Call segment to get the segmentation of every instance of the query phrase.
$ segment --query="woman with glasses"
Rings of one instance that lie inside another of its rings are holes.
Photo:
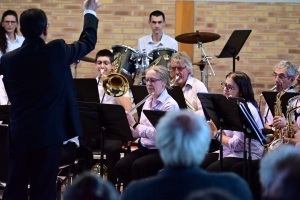
[[[240,97],[245,99],[252,115],[260,130],[264,129],[263,128],[263,123],[260,115],[257,108],[257,104],[254,98],[254,95],[250,79],[247,74],[238,71],[236,72],[231,72],[226,76],[226,80],[221,85],[223,89],[223,94],[227,97]],[[222,171],[231,171],[231,168],[234,164],[243,160],[244,142],[244,136],[243,132],[235,131],[225,130],[221,133],[216,127],[212,121],[208,121],[211,128],[211,135],[212,139],[220,141],[220,135],[222,133],[223,155],[223,162]],[[219,171],[219,151],[207,154],[207,155],[204,161],[201,165],[202,168],[205,168],[209,171]],[[256,140],[251,138],[251,155],[253,160],[261,159],[264,151],[264,147]]]
[[[17,34],[18,33],[17,29],[18,23],[18,16],[16,12],[12,10],[8,10],[3,13],[1,20],[0,33],[0,59],[3,54],[13,50],[21,46],[24,40],[24,37]]]
[[[156,130],[148,119],[142,111],[139,123],[135,121],[132,115],[128,113],[127,116],[130,127],[134,138],[140,138],[138,145],[138,149],[128,154],[123,158],[117,162],[115,169],[117,176],[123,184],[126,189],[128,183],[132,180],[136,180],[146,178],[150,176],[155,175],[159,170],[163,168],[163,163],[159,155],[155,142]],[[143,110],[155,110],[166,111],[179,110],[179,107],[177,103],[167,92],[166,87],[169,87],[170,82],[168,69],[164,66],[158,65],[146,69],[145,73],[146,87],[149,94],[153,94],[144,102]]]

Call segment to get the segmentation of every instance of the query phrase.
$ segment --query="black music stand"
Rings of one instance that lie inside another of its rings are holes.
[[[166,113],[166,111],[149,110],[148,110],[143,110],[144,113],[153,126],[153,127],[157,127],[156,126],[162,116],[163,117]],[[169,111],[167,112],[171,112],[173,111]]]
[[[104,142],[104,138],[112,140],[130,141],[134,140],[129,125],[124,108],[119,105],[107,104],[103,104],[87,102],[79,102],[79,110],[83,133],[84,136],[97,139],[101,139],[101,154],[100,161],[101,165],[100,174],[103,178],[103,168]]]
[[[248,138],[249,145],[249,156],[248,160],[250,166],[251,158],[251,154],[250,141],[251,137],[257,139],[263,145],[266,141],[265,137],[260,132],[258,128],[244,99],[240,98],[231,98],[227,99],[224,95],[220,94],[206,93],[198,93],[197,95],[201,102],[207,120],[213,120],[215,124],[219,122],[220,126],[220,132],[222,133],[223,130],[227,130],[238,131],[244,132],[244,144],[246,144],[246,138]],[[220,171],[222,171],[223,160],[223,155],[222,134],[220,134]],[[244,145],[244,164],[246,164],[247,153],[246,149],[246,145]],[[249,166],[248,170],[252,169]],[[246,167],[243,168],[246,169]]]
[[[278,93],[279,92],[270,92],[266,91],[262,93],[266,101],[273,116],[275,116],[274,110],[275,100],[276,102],[276,97]],[[287,104],[288,100],[293,97],[299,95],[299,93],[287,92],[281,97],[281,102],[282,112],[286,118]]]
[[[235,60],[238,60],[239,62],[239,56],[237,56],[246,41],[252,30],[234,30],[229,39],[225,45],[223,49],[219,55],[216,55],[217,58],[233,58],[233,72],[235,72]]]
[[[89,102],[93,102],[100,103],[99,97],[98,86],[96,78],[82,78],[80,79],[73,79],[74,84],[77,95],[78,101]]]
[[[9,124],[10,116],[10,107],[12,106],[8,105],[0,105],[0,121],[3,121],[2,124]]]
[[[187,108],[182,90],[180,86],[173,86],[172,89],[167,89],[168,93],[178,104],[180,109],[185,109]],[[139,103],[141,101],[149,94],[147,90],[146,86],[140,85],[135,85],[131,86],[131,89],[135,104]],[[141,113],[143,105],[143,103],[138,109],[137,107],[138,117],[140,118]]]

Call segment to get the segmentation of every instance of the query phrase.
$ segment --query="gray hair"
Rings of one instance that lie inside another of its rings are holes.
[[[159,73],[159,76],[162,82],[166,83],[166,87],[169,88],[170,88],[170,79],[168,67],[167,69],[165,66],[161,65],[155,65],[150,67],[145,70],[145,76],[149,70],[154,70],[158,75]]]
[[[298,67],[290,62],[291,61],[281,61],[275,65],[274,69],[281,69],[286,68],[287,74],[290,77],[295,77],[297,72]]]
[[[210,134],[210,130],[206,121],[199,116],[186,110],[182,111],[170,111],[161,119],[156,127],[157,132],[156,139],[156,144],[159,150],[161,158],[166,166],[177,167],[184,167],[199,166],[203,160],[209,147],[211,139]]]
[[[299,171],[293,172],[296,168],[295,167],[300,165],[300,150],[295,147],[290,145],[286,145],[278,148],[263,157],[260,163],[260,168],[259,172],[260,178],[261,183],[264,189],[264,196],[272,196],[272,188],[274,191],[274,187],[277,181],[278,184],[279,179],[283,179],[280,182],[280,191],[275,191],[277,197],[284,197],[288,199],[287,195],[293,195],[298,192],[298,185],[297,181],[296,183],[290,180],[297,180],[297,178],[299,182]]]
[[[170,59],[170,61],[168,63],[168,68],[170,68],[170,64],[172,61],[176,61],[174,62],[180,63],[181,60],[183,62],[190,73],[190,75],[193,75],[193,66],[191,60],[186,52],[176,52],[178,53],[174,53]]]

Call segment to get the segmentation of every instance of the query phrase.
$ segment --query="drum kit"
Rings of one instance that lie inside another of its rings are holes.
[[[141,52],[130,47],[125,45],[115,45],[111,47],[111,50],[114,55],[114,64],[118,71],[127,78],[130,84],[133,84],[136,75],[142,74],[146,68],[155,65],[160,65],[167,66],[172,54],[177,52],[176,50],[168,48],[159,48],[152,50],[148,55],[144,50]],[[201,49],[201,61],[192,64],[199,66],[201,73],[201,80],[203,83],[203,70],[207,64],[209,65],[212,72],[215,77],[215,74],[210,62],[211,57],[206,56],[206,54],[202,44],[214,41],[219,39],[220,35],[214,33],[206,32],[201,32],[197,31],[192,33],[187,33],[176,36],[175,39],[179,42],[189,44],[197,44],[197,47]],[[93,63],[96,61],[92,58],[84,57],[80,60]],[[206,79],[205,84],[207,88],[208,85],[208,77],[209,75],[207,70],[206,75]],[[139,81],[141,85],[146,84],[142,81]]]

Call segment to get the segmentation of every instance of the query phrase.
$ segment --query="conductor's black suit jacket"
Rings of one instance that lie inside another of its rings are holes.
[[[33,38],[26,38],[21,47],[2,56],[1,61],[4,76],[3,81],[11,103],[10,120],[8,143],[8,153],[12,154],[30,151],[60,143],[74,137],[82,134],[76,93],[74,88],[70,66],[73,63],[83,57],[94,49],[97,39],[97,34],[98,20],[93,14],[84,14],[84,28],[78,41],[71,44],[66,44],[64,40],[60,39],[54,40],[46,44],[43,39],[39,37]]]

